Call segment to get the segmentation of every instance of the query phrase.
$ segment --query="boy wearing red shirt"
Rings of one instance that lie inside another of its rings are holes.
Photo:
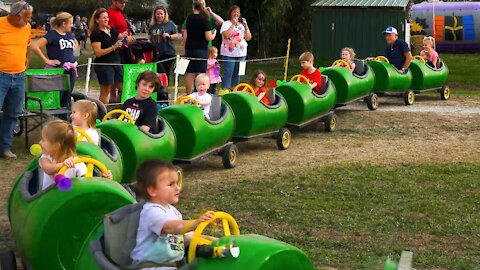
[[[321,87],[322,83],[322,79],[320,71],[314,67],[314,57],[312,53],[307,51],[302,54],[299,59],[301,63],[301,66],[303,70],[300,74],[304,76],[310,81],[308,83],[311,88],[316,94],[320,94]]]

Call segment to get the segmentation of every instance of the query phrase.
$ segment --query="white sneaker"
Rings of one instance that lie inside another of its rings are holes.
[[[17,155],[16,155],[12,152],[10,151],[12,150],[8,150],[4,152],[0,155],[1,158],[16,159],[17,159]]]

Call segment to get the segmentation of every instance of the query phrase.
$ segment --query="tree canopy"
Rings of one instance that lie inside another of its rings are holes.
[[[226,20],[228,9],[234,4],[240,6],[243,17],[248,21],[253,37],[249,45],[249,55],[255,55],[261,57],[283,55],[286,51],[287,42],[288,38],[292,38],[292,52],[298,52],[310,48],[311,18],[311,5],[315,0],[243,0],[209,1],[207,0],[207,4],[219,15]],[[176,0],[170,2],[171,17],[174,22],[181,25],[185,19],[192,11],[192,0]]]

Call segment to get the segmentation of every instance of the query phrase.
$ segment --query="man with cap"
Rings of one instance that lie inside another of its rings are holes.
[[[394,66],[399,70],[406,73],[413,58],[408,45],[404,40],[398,38],[398,32],[396,28],[389,26],[383,33],[384,36],[388,45],[385,51],[385,56],[393,66]]]
[[[13,131],[23,108],[25,98],[24,79],[24,72],[28,66],[28,58],[30,42],[31,26],[29,23],[34,8],[25,1],[20,1],[13,4],[8,15],[0,18],[0,108],[3,112],[0,122],[0,158],[10,158],[15,159],[18,157],[11,151],[13,136]]]

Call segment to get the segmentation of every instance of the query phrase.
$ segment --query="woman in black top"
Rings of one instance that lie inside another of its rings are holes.
[[[93,14],[90,23],[91,34],[90,37],[93,50],[96,57],[93,63],[97,63],[100,65],[94,65],[94,69],[97,75],[100,86],[100,100],[105,104],[112,102],[118,102],[120,101],[123,84],[123,69],[120,63],[120,55],[117,49],[122,46],[123,34],[119,34],[116,30],[108,25],[109,20],[107,11],[103,8],[98,8]],[[112,65],[104,65],[106,64],[114,64]]]
[[[209,24],[209,14],[206,8],[205,0],[193,0],[193,14],[187,17],[186,22],[186,26],[188,34],[185,47],[185,57],[206,59],[204,60],[191,60],[186,72],[186,90],[187,94],[191,94],[193,89],[194,78],[200,73],[205,73],[207,69],[208,49],[208,42],[214,39],[216,35],[216,30],[211,31]]]

